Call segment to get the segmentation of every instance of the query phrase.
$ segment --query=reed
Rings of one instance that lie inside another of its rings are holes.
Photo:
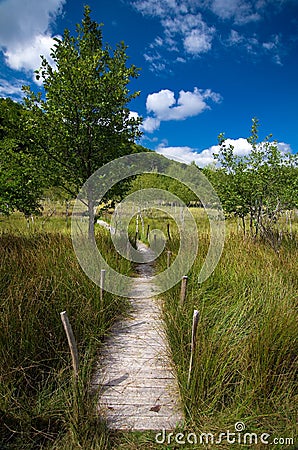
[[[104,426],[95,414],[94,400],[90,394],[90,379],[101,342],[116,318],[126,310],[127,300],[105,292],[103,309],[99,312],[100,298],[100,288],[92,283],[81,269],[74,254],[70,236],[66,234],[48,233],[3,234],[0,238],[0,252],[1,256],[0,275],[1,314],[0,319],[0,357],[1,361],[0,374],[0,448],[43,448],[50,445],[54,448],[106,448],[106,434]],[[80,365],[76,390],[72,383],[71,360],[66,338],[60,318],[60,311],[67,311],[77,341]],[[113,256],[111,241],[107,233],[96,236],[101,246],[101,250],[110,260],[117,257],[119,262],[113,261],[125,274],[130,272],[130,263],[125,260],[120,261],[117,254]]]
[[[208,239],[201,239],[198,257],[189,275],[188,291],[183,310],[177,316],[177,306],[179,302],[179,284],[164,294],[164,315],[173,358],[178,371],[179,381],[189,429],[199,432],[203,430],[218,433],[234,429],[234,424],[240,420],[245,423],[247,432],[268,433],[273,437],[294,437],[297,431],[295,427],[295,412],[298,399],[297,392],[298,343],[297,338],[297,315],[298,293],[297,267],[298,247],[297,241],[284,242],[278,254],[266,243],[243,240],[243,236],[232,231],[228,235],[222,257],[214,273],[200,286],[196,280],[208,247]],[[192,315],[195,308],[199,311],[200,321],[198,326],[196,352],[193,358],[193,369],[190,385],[187,384],[190,351]],[[166,269],[166,254],[158,262]],[[178,240],[172,244],[172,251],[177,252]]]

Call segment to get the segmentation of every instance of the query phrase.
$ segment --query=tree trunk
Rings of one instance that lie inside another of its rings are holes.
[[[246,235],[246,226],[245,221],[245,217],[243,214],[242,219],[243,233],[245,237]]]
[[[66,209],[65,213],[66,219],[66,226],[68,227],[69,211],[69,202],[70,201],[66,200]]]
[[[253,211],[254,210],[250,209],[250,232],[252,238],[253,235]]]
[[[95,218],[94,207],[94,201],[92,193],[92,188],[89,188],[88,191],[88,212],[89,220],[88,235],[88,239],[91,241],[95,240],[94,231],[94,222]]]
[[[259,229],[261,224],[262,214],[262,200],[261,200],[258,207],[257,211],[257,217],[255,229],[255,237],[256,239],[259,233]]]

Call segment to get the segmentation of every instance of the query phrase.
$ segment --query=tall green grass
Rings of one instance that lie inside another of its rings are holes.
[[[297,241],[287,240],[277,253],[269,246],[261,242],[254,242],[250,239],[244,240],[242,235],[233,232],[228,235],[222,257],[216,269],[209,279],[201,285],[196,281],[209,244],[207,237],[201,238],[198,257],[190,273],[187,298],[185,304],[179,308],[179,285],[164,294],[164,315],[173,358],[177,368],[182,397],[187,419],[187,426],[190,431],[220,433],[229,429],[235,432],[234,425],[238,420],[245,423],[247,432],[268,433],[273,437],[297,437],[297,410],[298,398],[297,387],[298,349],[297,326],[298,287],[297,266],[298,248]],[[190,386],[187,385],[190,351],[192,316],[194,308],[200,311],[200,319],[197,336],[197,346]],[[171,244],[173,253],[177,252],[178,240],[173,240]],[[165,268],[165,256],[158,263]],[[274,448],[286,448],[278,444]],[[236,444],[233,448],[244,448]],[[231,448],[222,444],[222,448]]]
[[[73,251],[70,235],[53,233],[15,234],[4,233],[0,237],[0,297],[1,301],[0,328],[0,449],[55,448],[59,449],[84,448],[107,448],[107,433],[104,426],[95,415],[94,399],[90,396],[90,380],[101,341],[116,318],[126,309],[127,300],[104,292],[104,308],[100,311],[100,289],[90,281],[80,268]],[[67,311],[78,344],[80,369],[78,385],[73,386],[71,361],[65,335],[59,315],[63,310]],[[112,244],[107,232],[102,231],[97,236],[102,253],[113,259]],[[117,259],[117,268],[124,273],[130,273],[130,265],[128,261]]]
[[[188,448],[180,445],[161,446],[155,443],[154,433],[111,433],[96,414],[95,399],[90,392],[90,381],[102,340],[115,319],[127,309],[127,300],[105,293],[105,308],[100,312],[100,289],[90,281],[79,266],[73,251],[71,240],[63,218],[50,218],[47,224],[49,230],[46,234],[38,224],[28,229],[25,220],[5,221],[0,239],[0,359],[0,449],[76,449],[123,450],[170,448]],[[185,430],[196,433],[233,431],[236,421],[244,421],[247,432],[270,433],[272,437],[295,437],[297,417],[297,300],[298,284],[297,269],[298,241],[285,238],[277,253],[267,243],[244,239],[234,222],[229,229],[222,258],[212,276],[201,285],[196,282],[209,245],[208,224],[205,215],[198,211],[199,250],[194,266],[190,272],[186,303],[179,308],[180,284],[163,294],[166,327],[174,362],[177,369],[182,400],[186,415]],[[78,386],[73,383],[70,355],[60,317],[62,310],[67,310],[79,347],[80,369]],[[112,267],[128,275],[132,272],[130,263],[115,253],[108,231],[101,229],[96,231],[100,250]],[[171,239],[166,245],[174,257],[178,254],[179,240],[176,227],[167,215],[153,215],[145,220],[141,237],[145,242],[148,223],[151,229],[160,228],[167,237],[167,223],[170,223]],[[189,387],[187,383],[190,349],[192,315],[196,308],[200,313],[195,362]],[[157,271],[165,270],[167,257],[166,250],[158,260]],[[251,448],[223,443],[213,448]],[[135,231],[135,222],[131,222],[131,236]],[[285,448],[282,444],[273,448]]]

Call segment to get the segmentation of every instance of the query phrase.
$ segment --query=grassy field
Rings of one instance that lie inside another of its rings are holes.
[[[196,261],[188,276],[187,298],[183,307],[179,306],[180,284],[163,294],[164,314],[172,355],[177,371],[186,418],[184,442],[188,433],[194,433],[199,441],[200,433],[212,433],[216,438],[228,430],[235,432],[235,424],[242,421],[246,430],[239,436],[242,440],[245,432],[257,435],[259,443],[252,448],[267,448],[260,441],[261,433],[267,433],[269,442],[274,442],[274,448],[298,448],[297,436],[297,413],[298,395],[297,388],[298,350],[297,328],[298,284],[297,260],[298,256],[297,221],[292,224],[292,239],[285,228],[277,250],[268,240],[257,240],[244,236],[240,224],[233,220],[227,221],[226,228],[227,236],[221,260],[211,277],[200,286],[197,281],[201,266],[207,253],[209,242],[209,229],[205,214],[200,210],[195,210],[199,232],[199,249]],[[177,233],[169,217],[145,219],[145,227],[149,222],[150,228],[160,228],[167,236],[167,223],[171,223],[172,239],[166,246],[174,257],[178,254],[179,240]],[[198,309],[200,317],[197,335],[197,344],[190,386],[187,385],[190,351],[192,317],[194,309]],[[140,448],[145,445],[145,437],[136,435],[134,443],[130,442],[131,448]],[[158,260],[158,272],[165,270],[167,260],[165,252]],[[194,448],[194,445],[178,445],[170,436],[168,448]],[[221,443],[205,448],[231,448],[231,444],[223,439]],[[147,434],[147,448],[160,448]],[[247,448],[241,440],[241,444],[234,443],[232,448]]]
[[[115,449],[204,448],[202,445],[156,444],[154,433],[110,433],[95,414],[95,400],[90,393],[89,387],[93,367],[103,337],[115,319],[126,310],[127,300],[105,293],[105,309],[99,315],[99,288],[90,282],[77,264],[65,219],[61,214],[51,217],[42,225],[43,218],[38,218],[28,229],[24,219],[17,216],[9,219],[2,219],[0,243],[1,260],[0,271],[1,280],[0,353],[2,364],[0,370],[0,449]],[[190,274],[186,302],[179,308],[179,284],[163,295],[166,326],[174,362],[176,366],[186,418],[184,432],[199,434],[210,432],[216,436],[228,430],[234,431],[235,422],[244,422],[246,432],[270,434],[270,438],[297,438],[297,356],[298,352],[297,329],[297,301],[298,283],[297,270],[298,240],[284,238],[278,253],[267,243],[244,239],[238,225],[231,221],[227,228],[227,239],[221,260],[212,276],[202,285],[198,285],[197,277],[208,248],[208,222],[199,211],[197,215],[200,233],[199,253]],[[62,310],[67,311],[78,342],[80,361],[80,373],[78,387],[73,384],[70,355],[59,315]],[[177,255],[179,244],[174,225],[167,217],[154,215],[144,222],[142,239],[146,239],[147,225],[150,229],[161,228],[167,236],[167,223],[171,224],[171,241],[167,241],[167,248]],[[107,232],[101,230],[96,233],[103,253],[122,273],[131,274],[131,265],[112,253],[112,244]],[[200,316],[194,365],[190,387],[187,383],[193,309],[199,310]],[[261,444],[250,446],[223,442],[206,448],[268,448]],[[166,253],[158,259],[158,271],[166,267]],[[298,447],[277,443],[273,448],[281,449]]]
[[[297,335],[297,263],[298,251],[297,247],[283,249],[278,255],[260,243],[244,242],[241,237],[234,235],[228,237],[222,258],[213,275],[200,287],[197,282],[200,264],[199,259],[189,274],[188,296],[184,306],[177,310],[178,287],[164,295],[165,301],[164,311],[172,352],[178,371],[183,400],[187,413],[189,430],[198,432],[207,431],[217,434],[228,429],[233,430],[235,422],[241,421],[245,423],[247,431],[258,433],[266,432],[275,437],[297,437],[295,426],[297,419],[297,352],[298,348]],[[195,361],[190,388],[186,387],[190,350],[192,316],[194,308],[200,312]]]
[[[90,380],[101,341],[114,320],[125,311],[128,302],[123,298],[118,298],[108,293],[104,295],[104,308],[100,311],[100,289],[90,281],[80,268],[73,251],[70,235],[65,228],[62,234],[63,224],[59,218],[52,219],[52,233],[37,231],[38,223],[30,224],[30,230],[21,218],[15,216],[8,225],[7,220],[3,221],[2,226],[6,231],[0,237],[0,251],[1,257],[0,274],[1,282],[0,351],[1,364],[0,373],[0,449],[22,449],[49,448],[53,449],[90,448],[105,448],[107,437],[104,426],[95,415],[94,400],[89,391]],[[67,311],[78,344],[80,368],[78,387],[73,382],[71,363],[66,338],[60,318],[60,312]],[[112,258],[112,244],[107,232],[102,231],[96,235],[103,253]],[[126,274],[131,274],[130,262],[117,258],[118,270]]]

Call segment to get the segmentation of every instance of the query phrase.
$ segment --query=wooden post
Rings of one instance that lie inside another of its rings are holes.
[[[105,277],[106,271],[105,269],[101,269],[101,273],[100,288],[100,295],[101,309],[103,306],[103,296],[105,281]]]
[[[191,351],[190,362],[189,367],[188,380],[187,384],[189,388],[190,382],[192,369],[193,365],[193,361],[196,347],[196,336],[199,318],[199,312],[196,310],[195,309],[193,315],[192,332]]]
[[[146,239],[148,239],[150,227],[149,223],[147,226]]]
[[[66,311],[64,311],[60,313],[61,318],[66,334],[72,358],[72,362],[74,373],[75,379],[76,379],[78,375],[79,365],[78,356],[78,352],[76,342],[73,333],[72,328],[67,315]]]
[[[180,305],[183,305],[186,297],[186,293],[188,278],[187,276],[183,276],[181,283],[181,287],[180,300]]]
[[[168,239],[171,240],[170,229],[170,223],[167,223],[167,231]]]
[[[287,226],[289,223],[289,232],[291,240],[292,240],[293,236],[292,228],[291,211],[286,210],[288,211],[285,212],[286,216],[286,222]]]
[[[170,266],[171,253],[172,252],[168,250],[167,253],[167,268],[171,267]]]
[[[128,238],[126,245],[126,251],[127,259],[130,259],[130,242]]]
[[[136,235],[140,234],[139,233],[139,214],[137,214],[136,219]]]
[[[139,208],[139,215],[141,223],[141,232],[139,233],[140,239],[142,235],[143,237],[144,235],[144,220],[142,215],[141,208]]]
[[[66,200],[66,209],[65,213],[66,217],[66,224],[68,228],[69,209],[69,201]]]

